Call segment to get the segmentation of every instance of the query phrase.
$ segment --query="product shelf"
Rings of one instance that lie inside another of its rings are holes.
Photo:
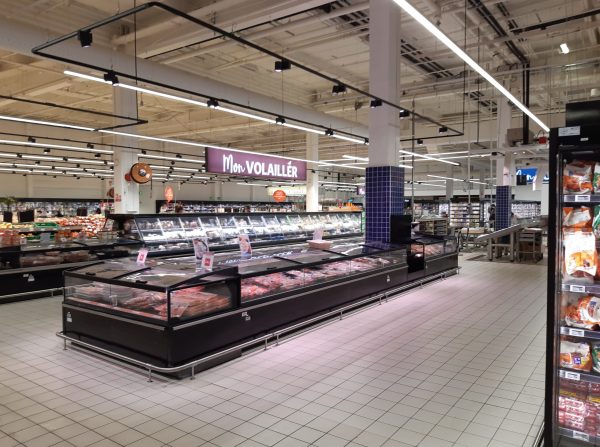
[[[571,283],[567,282],[562,284],[562,291],[580,293],[600,294],[600,283],[589,284],[585,284]]]
[[[596,331],[584,329],[576,328],[565,326],[561,326],[560,330],[560,334],[575,337],[585,338],[597,340],[600,340],[600,331]]]
[[[573,194],[565,194],[563,197],[563,203],[600,203],[600,194],[577,195]]]
[[[573,439],[591,443],[595,445],[600,442],[600,437],[591,435],[581,432],[575,430],[569,429],[562,427],[560,427],[559,431],[562,436]]]
[[[600,375],[586,372],[577,371],[573,371],[565,369],[559,369],[559,377],[561,378],[578,381],[582,381],[592,383],[600,383]]]

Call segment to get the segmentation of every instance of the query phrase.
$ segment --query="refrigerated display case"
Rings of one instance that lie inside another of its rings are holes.
[[[332,238],[362,235],[361,212],[316,212],[314,213],[285,213],[185,214],[177,215],[169,214],[147,215],[110,215],[106,224],[111,229],[117,228],[125,238],[141,242],[149,248],[151,256],[190,253],[193,249],[192,240],[197,237],[208,237],[211,250],[219,250],[237,247],[237,239],[240,234],[248,234],[252,245],[259,246],[304,241],[311,238],[314,231],[318,228],[324,228],[324,238]]]
[[[328,250],[313,250],[303,243],[255,249],[250,259],[241,257],[238,253],[216,252],[212,272],[199,268],[193,257],[150,259],[144,266],[130,260],[108,261],[65,273],[65,290],[63,306],[63,333],[67,336],[122,355],[158,366],[177,366],[196,358],[241,343],[266,332],[319,315],[405,283],[407,278],[406,247],[380,243],[378,247],[366,246],[361,238],[336,240]]]
[[[548,246],[549,252],[547,326],[546,387],[544,445],[555,447],[588,446],[600,446],[600,273],[598,258],[598,250],[600,215],[600,134],[596,128],[578,126],[568,128],[552,129],[550,139],[550,210]]]
[[[448,236],[439,236],[419,235],[411,240],[410,248],[408,258],[409,272],[407,277],[411,280],[433,274],[458,266],[458,256],[456,239]]]

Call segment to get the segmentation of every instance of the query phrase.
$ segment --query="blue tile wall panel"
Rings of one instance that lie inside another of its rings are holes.
[[[511,204],[512,200],[511,193],[511,186],[496,186],[496,204],[495,225],[495,229],[498,230],[506,228],[511,225]]]
[[[390,222],[390,214],[403,214],[404,196],[404,168],[393,166],[383,166],[379,167],[368,167],[366,170],[366,241],[378,241],[389,242]]]

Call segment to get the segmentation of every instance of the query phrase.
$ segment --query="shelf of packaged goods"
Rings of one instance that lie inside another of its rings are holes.
[[[582,381],[592,383],[600,383],[600,375],[592,373],[577,371],[573,371],[562,369],[559,370],[559,375],[561,378],[578,381]]]
[[[563,202],[568,203],[600,203],[600,194],[564,194],[563,197]]]
[[[600,442],[600,437],[591,435],[571,429],[560,427],[559,431],[561,436],[581,441],[588,442],[591,444],[596,445]]]
[[[560,331],[560,335],[566,335],[574,337],[578,337],[591,339],[600,340],[600,331],[596,331],[583,329],[561,326]]]
[[[600,283],[586,284],[579,284],[563,283],[561,289],[563,291],[581,293],[587,293],[596,294],[600,295]]]

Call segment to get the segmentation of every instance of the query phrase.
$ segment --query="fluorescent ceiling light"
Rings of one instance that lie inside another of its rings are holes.
[[[401,153],[420,158],[436,161],[453,165],[457,166],[460,164],[455,162],[449,161],[442,159],[416,153],[400,149],[399,152]]]
[[[342,155],[343,158],[347,159],[363,161],[369,162],[369,158],[367,157],[361,157],[350,155]]]
[[[362,144],[368,145],[369,144],[368,140],[364,139],[360,139],[343,135],[337,134],[336,135],[335,131],[333,135],[330,135],[335,138],[351,142],[353,143]]]
[[[146,158],[164,160],[177,161],[202,164],[204,163],[204,160],[183,158],[177,157],[162,156],[139,153],[138,156],[140,158]],[[194,169],[192,170],[195,172],[198,170]]]
[[[234,109],[231,109],[227,107],[223,107],[219,105],[215,108],[219,110],[229,113],[250,118],[255,119],[272,124],[275,124],[275,120],[273,119],[245,112]]]
[[[430,174],[426,175],[429,177],[455,181],[464,182],[487,185],[487,183],[473,180],[469,179],[461,179],[448,177],[433,175],[428,175]]]
[[[440,185],[436,184],[428,183],[415,182],[414,184],[417,186],[428,186],[441,188],[445,188],[445,186]]]
[[[28,141],[24,141],[8,140],[0,139],[0,144],[10,145],[25,146],[37,147],[59,149],[71,150],[75,151],[97,153],[109,154],[113,154],[113,150],[107,150],[91,148],[86,148],[74,146],[61,145],[53,144],[46,144],[35,142]]]
[[[11,172],[17,172],[28,173],[31,172],[27,169],[16,169],[4,168],[0,168],[0,171]]]
[[[319,181],[320,184],[327,185],[342,185],[359,186],[355,183],[340,182],[330,181]]]
[[[237,185],[248,186],[261,186],[266,187],[271,186],[267,184],[253,183],[246,183],[238,182]]]
[[[410,15],[425,28],[458,56],[474,70],[491,84],[505,96],[524,113],[526,114],[544,130],[549,133],[549,127],[515,97],[492,76],[479,65],[449,38],[435,25],[424,16],[406,0],[394,0],[402,9]]]
[[[567,54],[571,51],[566,43],[561,43],[560,45],[560,49],[561,53],[566,54]]]
[[[10,121],[21,122],[31,124],[44,125],[48,126],[69,128],[78,130],[91,131],[96,130],[93,128],[75,125],[63,123],[46,121],[31,119],[16,117],[0,115],[0,120],[5,120]]]
[[[144,135],[123,132],[108,130],[100,129],[99,132],[111,134],[116,135],[132,137],[146,140],[157,141],[176,144],[192,146],[199,147],[205,147],[210,145],[198,143],[190,141],[177,140],[165,138],[155,137]]]
[[[291,128],[308,132],[317,134],[322,135],[324,134],[322,130],[314,129],[289,123],[285,122],[284,121],[283,126],[286,127]]]

